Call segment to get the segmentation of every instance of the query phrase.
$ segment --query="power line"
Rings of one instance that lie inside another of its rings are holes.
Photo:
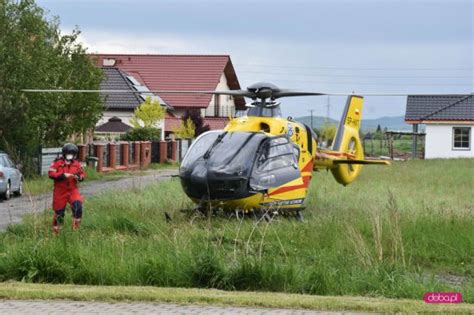
[[[331,107],[330,101],[330,97],[328,94],[327,103],[327,107],[326,120],[326,124],[330,123],[329,122],[330,116],[330,105]]]
[[[237,72],[242,73],[267,74],[272,75],[283,75],[311,77],[350,77],[381,78],[391,78],[408,79],[429,78],[452,79],[457,79],[455,78],[463,79],[461,78],[471,79],[473,76],[393,76],[371,75],[355,75],[333,74],[322,74],[300,73],[279,72],[275,72],[244,70],[240,70]]]
[[[336,67],[318,66],[296,65],[280,65],[258,64],[257,63],[251,64],[241,64],[237,63],[236,66],[260,67],[275,68],[289,68],[317,69],[340,70],[359,70],[382,71],[399,71],[397,70],[404,71],[441,71],[445,70],[460,71],[471,71],[474,69],[471,67],[458,67],[448,68],[450,67],[442,68],[437,68],[411,67],[403,68],[373,67]]]
[[[324,84],[347,85],[363,85],[386,86],[472,86],[472,84],[463,84],[441,83],[433,83],[429,84],[409,83],[404,84],[400,83],[401,84],[395,83],[383,83],[379,82],[375,83],[367,82],[353,82],[355,81],[347,82],[338,82],[316,81],[303,80],[283,79],[275,79],[272,81],[286,82],[303,83]],[[238,77],[242,78],[241,76]]]
[[[312,109],[309,110],[311,118],[310,124],[311,126],[311,130],[314,130],[313,123],[313,114],[314,110]]]

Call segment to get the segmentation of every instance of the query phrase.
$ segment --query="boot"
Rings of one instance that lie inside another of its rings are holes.
[[[79,219],[73,218],[72,223],[72,228],[75,232],[76,231],[80,228],[81,219]]]
[[[59,235],[61,228],[61,226],[59,225],[54,225],[53,228],[53,232],[55,235]]]

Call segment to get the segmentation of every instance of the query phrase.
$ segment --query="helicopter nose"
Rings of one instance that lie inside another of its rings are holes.
[[[197,165],[194,169],[191,174],[191,181],[197,184],[205,184],[207,181],[207,177],[208,173],[207,168],[203,165]]]

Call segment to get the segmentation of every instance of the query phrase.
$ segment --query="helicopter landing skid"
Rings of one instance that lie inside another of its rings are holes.
[[[284,216],[288,216],[289,217],[293,216],[297,221],[303,221],[303,216],[302,211],[306,208],[304,207],[299,207],[297,208],[292,208],[280,209],[279,212],[281,214]]]
[[[302,212],[306,207],[299,207],[297,208],[284,208],[280,209],[274,208],[263,208],[252,210],[253,211],[236,210],[233,212],[228,212],[231,216],[235,216],[238,219],[246,217],[252,217],[258,219],[264,218],[268,221],[269,218],[273,218],[277,216],[282,216],[288,218],[294,217],[298,221],[303,221],[303,216]]]
[[[233,211],[224,209],[220,207],[212,206],[209,205],[209,200],[205,195],[200,201],[194,208],[182,209],[181,212],[186,213],[192,214],[192,213],[207,217],[208,216],[218,216],[220,212],[221,215],[228,217],[234,217],[238,219],[248,218],[252,217],[258,219],[264,218],[268,221],[269,218],[273,219],[276,216],[281,216],[289,218],[294,217],[298,221],[303,221],[303,216],[302,212],[306,207],[286,208],[264,207],[257,209],[236,209]]]

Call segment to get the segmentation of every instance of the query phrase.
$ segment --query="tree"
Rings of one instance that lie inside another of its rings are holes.
[[[173,130],[174,133],[177,138],[187,139],[194,138],[196,129],[194,124],[190,117],[186,121],[182,121],[179,127]]]
[[[208,125],[204,125],[204,121],[199,111],[197,110],[187,110],[183,116],[182,117],[182,121],[185,125],[189,118],[193,123],[195,127],[195,135],[196,137],[205,132],[210,130],[210,126]]]
[[[149,128],[142,127],[138,128],[135,128],[129,129],[126,133],[122,138],[123,140],[130,141],[160,141],[161,139],[161,130],[156,128]]]
[[[336,134],[337,129],[335,125],[331,125],[325,124],[327,125],[322,126],[320,130],[320,135],[323,141],[326,141],[327,145],[327,146],[331,145],[334,138]]]
[[[158,123],[164,119],[165,115],[165,110],[160,104],[158,100],[154,100],[150,97],[146,97],[145,102],[135,109],[134,114],[130,120],[131,124],[136,128],[144,127],[145,128],[156,128]]]
[[[42,8],[36,5],[33,0],[14,1],[10,0],[0,0],[0,112],[2,116],[0,127],[3,131],[3,147],[7,142],[18,151],[34,153],[39,145],[59,145],[74,134],[83,133],[94,126],[103,113],[103,103],[99,94],[64,93],[25,93],[21,89],[98,89],[102,78],[102,71],[95,66],[93,61],[86,53],[86,49],[78,42],[79,30],[75,29],[70,35],[61,35],[58,18],[47,19]]]
[[[377,127],[377,128],[374,134],[374,139],[378,140],[382,140],[383,138],[383,132],[381,127],[380,124]]]

